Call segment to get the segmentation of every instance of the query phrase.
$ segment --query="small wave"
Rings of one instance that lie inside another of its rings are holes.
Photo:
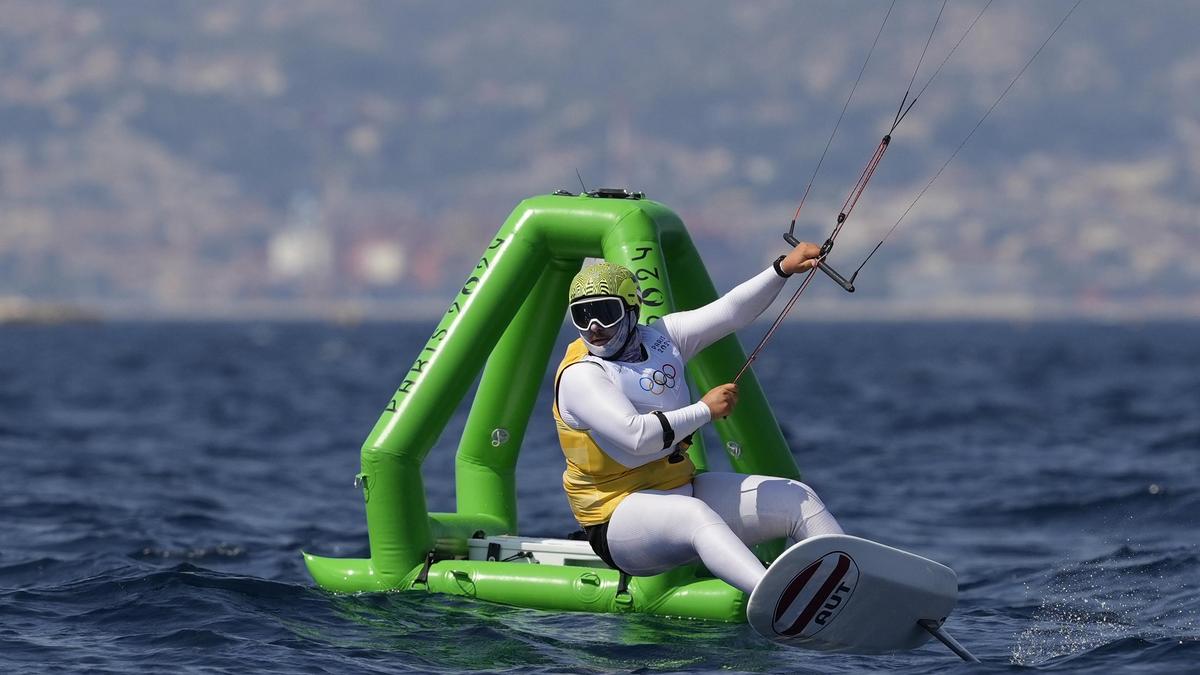
[[[119,642],[135,642],[140,647],[162,647],[195,649],[218,648],[240,642],[239,638],[229,636],[217,631],[201,628],[182,628],[164,633],[156,633],[124,635],[115,639]]]
[[[66,521],[100,524],[101,520],[96,503],[80,499],[61,499],[50,497],[30,497],[0,501],[0,506],[4,511],[6,519],[28,521],[44,519],[59,523]]]
[[[988,419],[990,424],[1026,424],[1030,418],[1037,415],[1039,411],[1026,401],[986,400],[943,400],[909,408],[893,416],[889,421],[892,426],[892,432],[911,433],[915,428],[925,432],[942,432],[954,429],[975,429],[981,419]]]
[[[308,587],[290,583],[240,575],[223,573],[199,567],[190,563],[183,563],[169,569],[148,574],[123,582],[123,586],[127,588],[131,585],[155,588],[177,586],[220,589],[255,597],[290,597],[308,591]]]
[[[1041,669],[1056,669],[1060,667],[1074,671],[1089,666],[1094,666],[1104,672],[1120,671],[1123,666],[1143,666],[1147,663],[1154,663],[1170,668],[1170,664],[1175,664],[1178,673],[1193,669],[1200,651],[1200,638],[1192,635],[1154,637],[1132,636],[1102,642],[1076,652],[1046,655],[1036,660],[1019,660],[1015,651],[1010,663],[1026,666],[1037,666]]]
[[[1031,623],[1016,639],[1011,654],[1012,664],[1039,665],[1062,657],[1110,651],[1146,650],[1146,644],[1196,639],[1200,609],[1187,583],[1181,585],[1178,580],[1180,573],[1191,573],[1200,559],[1194,549],[1177,547],[1167,550],[1139,550],[1124,544],[1110,553],[1056,570],[1044,584],[1038,584],[1043,595],[1040,605],[1031,612]]]
[[[1163,550],[1150,550],[1138,549],[1128,544],[1122,544],[1112,552],[1084,561],[1081,566],[1101,566],[1127,574],[1135,574],[1140,575],[1173,571],[1181,568],[1190,570],[1200,563],[1200,553],[1195,548],[1179,547]]]
[[[1076,517],[1093,520],[1101,513],[1121,513],[1124,517],[1141,510],[1164,507],[1173,508],[1176,504],[1168,504],[1167,500],[1191,501],[1194,491],[1187,489],[1175,489],[1155,483],[1147,483],[1133,488],[1102,494],[1093,492],[1087,496],[1050,498],[1031,502],[1028,495],[1007,495],[976,504],[964,510],[967,515],[989,521],[996,519],[1007,521],[1018,518],[1031,522],[1037,522],[1050,518],[1067,518]]]
[[[16,427],[0,424],[0,439],[12,440],[20,438],[26,435],[26,430]],[[4,406],[5,403],[2,396],[0,399],[0,406]]]
[[[1169,432],[1162,435],[1148,444],[1149,449],[1158,452],[1162,452],[1178,450],[1185,450],[1200,451],[1200,427],[1195,428]]]
[[[233,524],[229,521],[203,513],[189,511],[185,512],[172,514],[162,520],[171,526],[188,531],[226,532],[234,528]]]
[[[181,563],[166,569],[155,569],[142,562],[120,564],[92,574],[24,589],[22,598],[29,596],[67,598],[74,603],[91,603],[103,600],[107,597],[122,598],[134,593],[147,592],[162,593],[171,588],[208,588],[224,590],[247,596],[260,597],[290,597],[310,591],[308,586],[279,581],[219,572],[200,567],[189,562]]]
[[[45,569],[63,561],[50,557],[43,557],[35,559],[23,561],[11,564],[4,565],[0,565],[0,579],[12,575],[20,575],[30,572],[39,573]]]
[[[1010,655],[1010,662],[1019,665],[1040,665],[1065,657],[1076,657],[1116,643],[1141,640],[1128,635],[1132,630],[1132,626],[1113,617],[1119,616],[1112,612],[1082,612],[1067,604],[1054,604],[1043,607],[1034,624],[1019,635]]]

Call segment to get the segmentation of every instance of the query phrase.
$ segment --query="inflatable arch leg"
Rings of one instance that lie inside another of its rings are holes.
[[[545,609],[596,611],[637,611],[722,620],[744,620],[745,596],[717,579],[702,577],[694,564],[654,577],[632,579],[624,586],[613,569],[464,559],[471,537],[518,534],[514,465],[565,313],[567,285],[586,257],[600,257],[628,267],[638,276],[645,297],[641,321],[652,323],[671,311],[702,306],[718,296],[679,216],[660,204],[640,198],[611,199],[587,195],[548,195],[523,200],[506,220],[428,340],[363,445],[361,481],[366,509],[371,558],[336,559],[304,554],[308,569],[320,587],[341,592],[423,589]],[[739,410],[714,426],[726,447],[734,470],[799,478],[798,470],[752,371],[741,378]],[[483,372],[456,458],[457,513],[428,513],[420,470],[424,459],[479,372]],[[734,335],[707,348],[688,364],[688,375],[699,392],[730,380],[746,356]],[[690,449],[698,468],[706,466],[702,443]],[[769,557],[780,548],[759,550]]]

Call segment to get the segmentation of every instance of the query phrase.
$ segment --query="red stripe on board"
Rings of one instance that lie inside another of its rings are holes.
[[[776,607],[773,622],[777,622],[791,604],[800,593],[811,578],[820,567],[822,561],[818,560],[807,567],[786,587]]]
[[[829,597],[845,575],[850,565],[850,558],[842,554],[834,570],[797,620],[787,629],[779,633],[783,635],[795,635],[801,632],[816,614],[820,607]]]

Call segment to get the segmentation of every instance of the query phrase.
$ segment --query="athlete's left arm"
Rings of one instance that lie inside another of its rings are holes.
[[[807,271],[817,264],[820,248],[810,243],[801,243],[782,259],[711,303],[697,309],[667,314],[655,326],[666,333],[679,348],[685,362],[715,341],[746,326],[764,312],[776,298],[790,275]]]

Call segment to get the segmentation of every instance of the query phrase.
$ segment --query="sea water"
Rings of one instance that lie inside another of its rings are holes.
[[[314,587],[298,551],[353,558],[368,555],[362,494],[352,486],[361,444],[433,327],[429,324],[112,324],[49,327],[9,326],[0,333],[0,671],[175,672],[854,672],[878,670],[924,673],[968,668],[937,642],[892,656],[846,656],[786,648],[765,642],[747,626],[652,617],[541,612],[419,592],[339,597]],[[789,323],[773,340],[754,367],[804,474],[849,532],[938,560],[959,573],[960,601],[946,628],[994,670],[1173,672],[1200,669],[1200,324],[812,324]],[[547,378],[518,465],[520,527],[523,534],[562,536],[575,529],[559,484],[561,460],[551,421]],[[429,509],[454,510],[453,453],[467,412],[461,406],[424,465]],[[710,437],[711,468],[727,470],[728,462]],[[751,345],[766,328],[754,325],[742,334]]]

